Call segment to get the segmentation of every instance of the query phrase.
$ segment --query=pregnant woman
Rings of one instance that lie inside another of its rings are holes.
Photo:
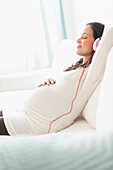
[[[87,75],[94,53],[93,44],[96,39],[102,37],[104,26],[103,24],[95,22],[86,24],[84,31],[77,41],[77,45],[76,54],[81,56],[80,60],[70,67],[63,71],[59,76],[60,78],[56,80],[50,78],[46,81],[38,86],[33,92],[32,94],[27,97],[21,111],[20,116],[16,116],[12,118],[10,115],[4,113],[4,110],[0,112],[0,135],[7,135],[30,134],[34,134],[36,135],[45,134],[49,132],[57,132],[63,129],[72,124],[76,117],[80,114],[78,109],[81,105],[80,106],[79,94],[84,84],[85,79]],[[82,100],[83,95],[80,100]]]

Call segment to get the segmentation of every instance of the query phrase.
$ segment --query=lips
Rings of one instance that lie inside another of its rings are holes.
[[[81,45],[77,45],[77,48],[81,48],[82,46]]]

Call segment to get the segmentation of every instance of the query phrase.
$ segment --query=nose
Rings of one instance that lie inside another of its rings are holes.
[[[80,43],[81,39],[81,37],[77,39],[76,42],[79,43]]]

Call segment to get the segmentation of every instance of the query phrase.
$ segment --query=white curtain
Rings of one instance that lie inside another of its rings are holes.
[[[61,1],[57,0],[53,1],[54,0],[0,0],[0,74],[4,74],[29,70],[51,67],[54,51],[56,46],[60,40],[66,38],[65,27],[63,21],[63,12],[61,6]]]

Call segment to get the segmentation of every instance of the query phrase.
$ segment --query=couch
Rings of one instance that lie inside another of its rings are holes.
[[[12,169],[21,170],[38,170],[36,169],[45,170],[51,169],[68,170],[89,170],[87,169],[94,170],[113,170],[113,124],[112,126],[113,119],[112,111],[113,103],[113,95],[112,91],[113,77],[112,79],[113,71],[113,48],[108,49],[107,60],[105,64],[105,71],[103,76],[101,80],[97,85],[96,89],[93,91],[79,116],[74,120],[73,124],[57,133],[55,133],[37,136],[32,135],[6,136],[0,136],[0,170],[14,170]],[[60,71],[68,66],[77,60],[79,58],[75,58],[75,40],[63,40],[56,50],[53,63],[52,68],[45,69],[26,72],[16,73],[8,75],[0,75],[0,109],[15,109],[15,114],[21,107],[21,106],[25,99],[26,95],[28,95],[42,82],[49,77],[53,77],[55,70]],[[111,40],[113,40],[113,34],[113,30],[110,34]],[[112,47],[113,45],[113,41],[112,42]]]

